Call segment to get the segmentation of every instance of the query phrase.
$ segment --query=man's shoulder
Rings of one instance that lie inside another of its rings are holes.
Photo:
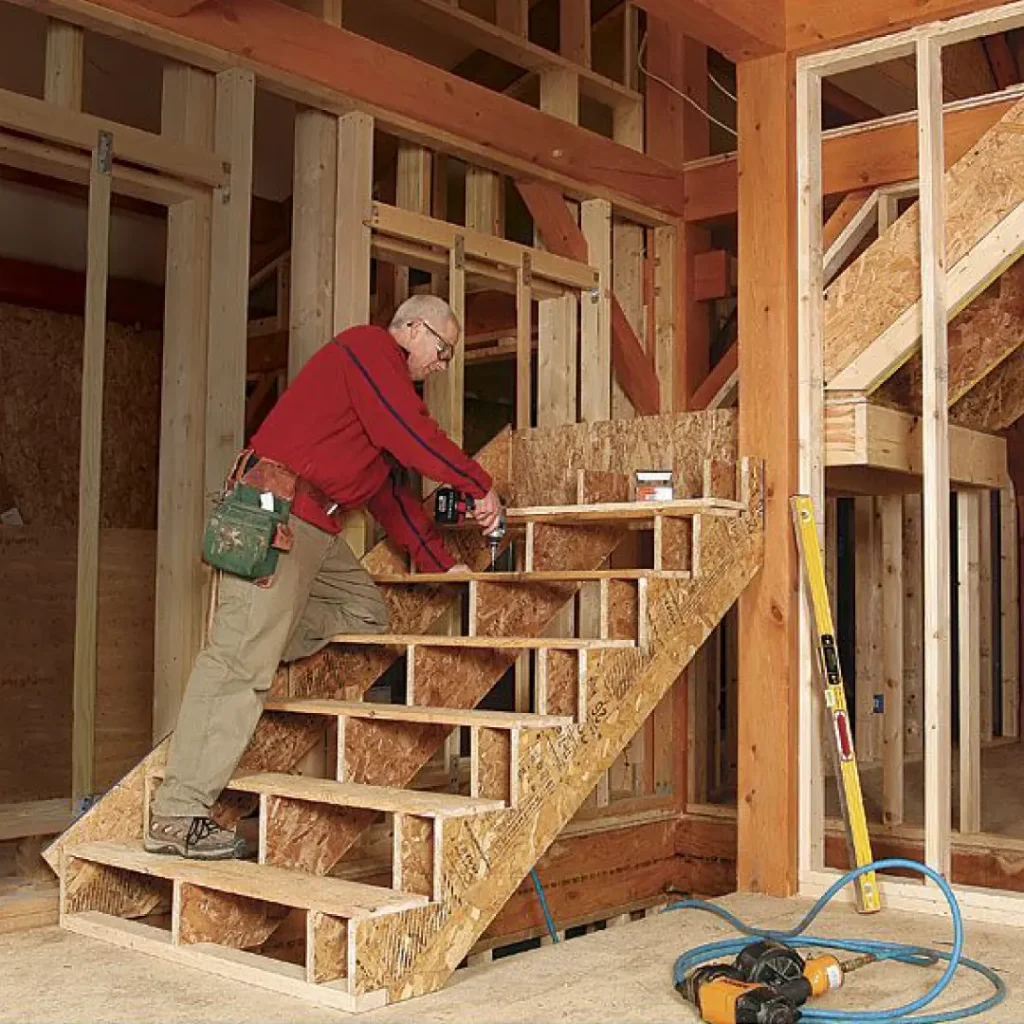
[[[347,329],[336,336],[331,347],[340,352],[347,351],[361,358],[393,355],[397,348],[393,338],[384,328],[373,325],[359,325]]]

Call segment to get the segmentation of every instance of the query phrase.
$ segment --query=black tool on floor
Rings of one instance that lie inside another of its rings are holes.
[[[435,522],[442,525],[457,525],[463,522],[475,507],[475,502],[472,496],[463,493],[449,486],[441,486],[435,492]],[[494,568],[499,549],[507,528],[505,512],[503,508],[498,525],[485,536],[490,550],[491,569]]]

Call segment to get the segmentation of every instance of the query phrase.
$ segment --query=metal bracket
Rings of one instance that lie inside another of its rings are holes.
[[[532,257],[530,252],[524,252],[522,255],[522,275],[523,285],[527,287],[532,286]]]
[[[465,261],[465,241],[464,236],[456,234],[451,252],[452,268],[457,271],[464,271]]]
[[[111,132],[104,130],[99,131],[95,152],[97,173],[110,174],[112,170],[113,148],[113,137]]]

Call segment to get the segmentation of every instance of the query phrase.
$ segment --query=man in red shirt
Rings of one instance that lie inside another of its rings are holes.
[[[461,489],[476,499],[475,519],[486,534],[499,522],[500,503],[487,472],[449,439],[429,415],[413,384],[445,369],[459,340],[459,324],[447,303],[435,296],[417,295],[400,305],[388,330],[366,326],[343,331],[309,360],[251,440],[253,455],[241,469],[253,473],[261,459],[280,464],[299,478],[291,508],[293,547],[280,555],[277,570],[269,580],[253,581],[224,574],[210,637],[194,663],[170,746],[164,780],[154,798],[144,841],[147,850],[200,859],[221,859],[244,855],[244,842],[209,818],[209,812],[250,742],[278,664],[314,654],[340,633],[384,633],[388,627],[388,612],[381,595],[340,534],[342,511],[365,507],[422,571],[460,570],[415,496],[397,479],[394,462]]]

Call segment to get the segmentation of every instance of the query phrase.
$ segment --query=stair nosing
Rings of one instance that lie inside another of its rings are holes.
[[[336,634],[328,639],[333,644],[353,646],[430,647],[475,650],[521,650],[538,649],[577,650],[581,651],[636,648],[636,641],[625,639],[610,639],[486,636],[448,636],[440,634]]]

